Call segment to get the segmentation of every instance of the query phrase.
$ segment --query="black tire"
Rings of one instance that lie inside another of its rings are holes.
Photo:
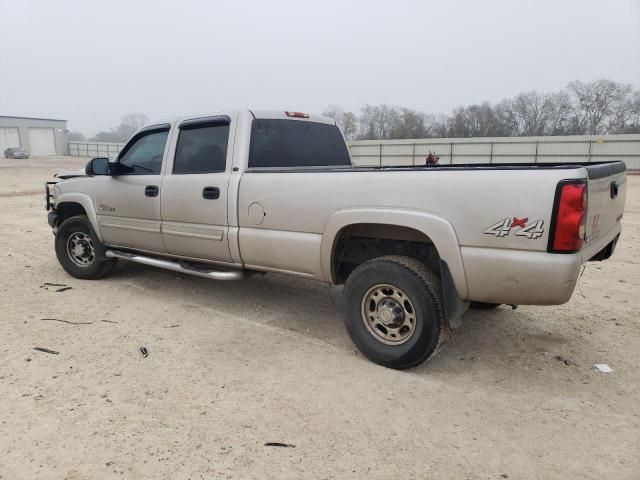
[[[402,256],[384,256],[366,262],[357,267],[348,278],[344,290],[344,313],[346,328],[353,342],[362,353],[372,361],[384,366],[397,369],[406,369],[416,366],[433,357],[448,339],[450,332],[443,305],[440,278],[423,263],[413,258]],[[402,323],[401,329],[387,329],[388,323],[383,324],[380,308],[388,308],[397,313],[401,306],[401,316],[393,326]],[[402,343],[387,343],[395,340],[390,338],[391,332],[401,332],[406,326],[406,314],[410,317],[412,330],[404,335],[409,337],[402,340]],[[405,299],[410,302],[397,303],[390,295]],[[374,310],[375,299],[371,296],[379,295],[380,300]],[[385,293],[385,286],[389,287]]]
[[[491,310],[496,308],[500,306],[502,304],[494,303],[477,302],[471,301],[470,304],[469,308],[477,310]]]
[[[92,280],[102,278],[110,274],[118,260],[104,258],[105,247],[98,239],[88,219],[85,215],[71,217],[64,221],[58,229],[55,239],[55,249],[58,260],[65,271],[75,278]],[[93,251],[93,255],[89,253],[75,256],[75,261],[70,250],[70,238],[72,243],[79,238],[80,248],[87,252]],[[83,261],[87,261],[84,266],[79,263]]]

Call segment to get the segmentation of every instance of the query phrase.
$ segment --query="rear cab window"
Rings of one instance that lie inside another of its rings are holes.
[[[338,127],[334,125],[310,121],[283,119],[254,119],[252,123],[249,159],[249,168],[259,168],[326,167],[337,166],[350,168],[351,164],[349,153],[343,137]]]

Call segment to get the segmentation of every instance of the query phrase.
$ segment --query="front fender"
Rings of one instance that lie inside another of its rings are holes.
[[[71,192],[69,193],[57,193],[55,196],[55,204],[56,208],[59,204],[66,203],[75,203],[79,204],[83,207],[92,226],[99,240],[102,242],[102,237],[97,219],[96,210],[93,202],[90,196],[83,193]],[[56,184],[54,188],[58,189]]]
[[[386,208],[356,208],[339,211],[330,216],[324,229],[321,247],[321,265],[323,277],[329,282],[333,282],[332,262],[332,254],[337,236],[341,230],[347,226],[364,223],[379,224],[400,226],[414,229],[429,237],[436,248],[441,259],[447,263],[453,282],[460,298],[467,298],[468,290],[460,248],[455,231],[449,222],[438,216],[420,211]]]

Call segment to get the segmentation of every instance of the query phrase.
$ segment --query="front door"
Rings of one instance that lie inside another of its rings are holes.
[[[166,252],[162,239],[160,228],[161,170],[169,129],[167,125],[143,130],[139,133],[125,146],[111,170],[111,176],[100,177],[96,197],[96,205],[98,221],[104,244],[161,253]]]
[[[178,136],[175,142],[175,156],[163,179],[161,200],[162,220],[162,233],[167,252],[174,255],[227,263],[232,263],[228,240],[227,195],[233,144],[230,138],[231,119],[227,116],[216,116],[183,121],[179,126]]]

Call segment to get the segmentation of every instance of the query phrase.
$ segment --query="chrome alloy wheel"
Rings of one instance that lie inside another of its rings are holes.
[[[408,297],[401,289],[389,284],[380,284],[370,287],[363,297],[361,305],[361,313],[363,322],[370,333],[381,342],[388,345],[398,345],[407,342],[412,336],[415,331],[416,323],[416,314],[412,303]]]
[[[69,236],[67,243],[67,254],[70,260],[79,267],[87,267],[91,265],[95,259],[95,251],[92,239],[89,235],[83,232],[76,232]]]

